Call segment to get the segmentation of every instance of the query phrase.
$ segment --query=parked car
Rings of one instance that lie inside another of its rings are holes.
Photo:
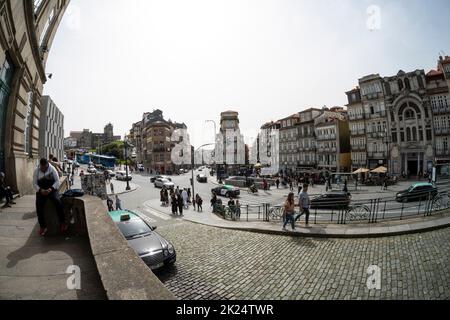
[[[179,174],[183,174],[187,172],[187,170],[181,168],[180,170],[179,168]]]
[[[131,211],[113,211],[108,213],[112,219],[116,224],[130,245],[144,262],[149,267],[153,270],[160,269],[164,267],[173,265],[176,261],[176,252],[174,246],[167,240],[155,231],[157,226],[151,226],[139,216],[135,213]]]
[[[157,179],[161,178],[166,179],[170,181],[172,181],[170,177],[162,175],[157,175],[150,178],[150,180],[151,183],[154,183],[156,179]]]
[[[97,169],[93,166],[89,166],[87,170],[87,172],[93,174],[97,173]]]
[[[212,189],[212,192],[215,192],[218,196],[231,197],[236,197],[240,195],[240,189],[230,185],[223,185]]]
[[[199,174],[196,176],[196,180],[201,183],[203,183],[201,182],[205,183],[207,182],[207,178],[205,174]]]
[[[122,181],[128,181],[126,180],[131,181],[132,179],[132,177],[129,171],[128,174],[128,178],[127,180],[127,175],[126,171],[117,171],[115,176],[117,180]]]
[[[401,202],[415,200],[424,200],[430,198],[430,199],[436,196],[438,192],[436,187],[431,183],[416,183],[411,185],[408,189],[401,191],[396,194],[396,201]]]
[[[348,209],[351,199],[350,194],[345,192],[329,192],[324,194],[317,196],[311,199],[311,203],[310,208],[313,209]]]
[[[164,187],[168,189],[173,189],[174,187],[174,183],[169,180],[165,178],[159,178],[155,180],[154,185],[157,188],[162,188]]]

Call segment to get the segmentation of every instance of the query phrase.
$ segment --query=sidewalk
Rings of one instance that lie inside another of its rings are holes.
[[[52,237],[38,237],[39,228],[35,211],[35,196],[25,196],[14,200],[17,204],[12,207],[0,210],[0,299],[31,299],[35,300],[60,299],[64,300],[79,299],[105,299],[105,295],[91,251],[88,238],[83,238],[70,235],[64,235]],[[66,273],[67,268],[73,265],[79,266],[81,270],[81,290],[68,290],[67,281],[70,275]]]
[[[319,237],[358,238],[389,236],[411,233],[423,232],[450,226],[450,210],[443,214],[427,217],[413,218],[405,220],[387,221],[381,222],[374,224],[359,224],[353,223],[344,225],[335,223],[331,224],[311,224],[311,228],[304,228],[304,218],[301,219],[301,223],[297,224],[295,231],[282,231],[281,221],[275,222],[253,221],[250,222],[244,221],[245,216],[241,214],[241,221],[233,221],[225,220],[211,212],[209,202],[204,202],[203,208],[203,212],[193,211],[192,205],[188,210],[183,210],[183,219],[191,222],[219,228],[281,235]],[[170,207],[162,207],[159,200],[156,199],[148,202],[150,209],[171,216]]]

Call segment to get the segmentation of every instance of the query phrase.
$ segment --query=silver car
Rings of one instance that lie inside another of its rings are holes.
[[[154,186],[157,188],[161,188],[165,187],[167,189],[173,189],[174,187],[174,183],[165,178],[157,178],[154,183]]]

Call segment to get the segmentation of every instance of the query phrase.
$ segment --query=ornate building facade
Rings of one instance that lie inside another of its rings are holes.
[[[68,0],[42,0],[38,1],[22,0],[2,0],[0,4],[0,147],[0,171],[5,172],[8,184],[17,192],[21,194],[33,193],[32,180],[32,173],[37,163],[39,156],[39,121],[41,113],[41,99],[43,87],[47,80],[45,69],[48,54],[60,22],[69,2]]]

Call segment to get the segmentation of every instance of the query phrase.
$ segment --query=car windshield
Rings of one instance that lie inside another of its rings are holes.
[[[139,236],[143,236],[152,232],[152,230],[143,220],[139,219],[131,219],[133,220],[118,223],[118,226],[122,233],[125,237],[127,239],[135,238]]]
[[[161,179],[161,182],[166,183],[170,181],[167,179]]]

